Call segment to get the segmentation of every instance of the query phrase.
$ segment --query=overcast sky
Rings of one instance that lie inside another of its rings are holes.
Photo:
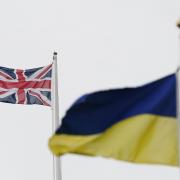
[[[33,0],[29,1],[21,0],[10,1],[1,1],[0,10],[0,65],[3,66],[17,68],[32,68],[46,65],[52,63],[52,54],[54,50],[58,52],[59,83],[60,105],[60,117],[64,115],[65,111],[77,97],[85,93],[97,90],[130,86],[137,86],[174,72],[178,64],[178,55],[180,48],[178,50],[178,31],[175,25],[176,21],[180,15],[180,0],[135,0],[53,0],[49,1],[43,0]],[[5,104],[1,103],[0,108],[1,115],[0,138],[1,145],[0,152],[0,179],[11,180],[30,180],[35,179],[52,180],[52,157],[47,145],[48,139],[51,135],[51,111],[49,107],[35,106],[26,106]],[[140,165],[133,164],[117,161],[110,159],[70,155],[67,155],[62,158],[62,172],[63,180],[89,180],[93,179],[114,180],[135,180],[133,179],[144,180],[160,179],[167,180],[176,180],[180,179],[179,169],[171,167]]]

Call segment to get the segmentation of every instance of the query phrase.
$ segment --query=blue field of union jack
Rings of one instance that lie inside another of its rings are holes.
[[[36,104],[48,106],[51,106],[51,86],[52,68],[52,64],[48,65],[48,66],[25,70],[8,68],[4,67],[0,67],[0,102],[10,103],[17,104]]]

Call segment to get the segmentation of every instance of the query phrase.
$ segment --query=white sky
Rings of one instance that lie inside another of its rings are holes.
[[[128,86],[136,86],[174,72],[178,63],[178,31],[175,25],[176,20],[180,17],[180,1],[178,0],[106,0],[53,0],[49,1],[41,0],[33,0],[29,1],[21,0],[17,0],[11,1],[0,1],[0,65],[3,66],[17,68],[31,68],[46,65],[51,63],[53,50],[59,51],[59,82],[60,104],[60,116],[62,117],[69,106],[79,95],[96,90],[103,89]],[[47,141],[51,134],[51,112],[49,108],[40,106],[26,106],[5,104],[1,103],[0,106],[1,117],[0,134],[0,179],[11,180],[30,180],[35,179],[52,180],[52,157],[50,152],[47,147]],[[159,179],[168,180],[178,180],[180,176],[178,168],[155,166],[151,166],[137,165],[108,159],[79,156],[67,155],[62,158],[62,166],[63,180],[71,180],[75,179],[82,180],[100,179],[107,180],[111,179],[116,180],[122,179],[125,180],[145,180]]]

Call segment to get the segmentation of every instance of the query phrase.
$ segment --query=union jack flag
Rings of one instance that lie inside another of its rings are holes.
[[[0,102],[10,103],[17,104],[36,104],[48,106],[51,106],[51,84],[52,68],[52,64],[48,65],[48,66],[31,69],[24,70],[8,68],[4,67],[0,67]]]

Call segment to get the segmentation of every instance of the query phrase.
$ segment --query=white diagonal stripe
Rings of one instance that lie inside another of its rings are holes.
[[[9,91],[1,95],[0,94],[0,98],[4,98],[13,94],[16,93],[16,90],[9,90]]]
[[[49,65],[47,66],[46,66],[37,71],[27,79],[34,79],[32,80],[36,79],[37,76],[49,66],[51,66]],[[50,69],[51,69],[51,68],[50,67]]]
[[[47,97],[40,93],[41,92],[35,89],[31,89],[31,91],[36,93],[40,95],[40,96],[43,100],[44,101],[48,104],[51,105],[51,102]],[[29,93],[31,94],[30,91]],[[37,98],[39,99],[38,96]],[[33,96],[35,96],[34,94]]]

